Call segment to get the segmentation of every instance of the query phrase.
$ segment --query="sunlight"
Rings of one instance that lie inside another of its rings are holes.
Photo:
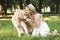
[[[58,16],[51,16],[47,17],[44,17],[44,20],[53,21],[59,21],[60,19],[60,17]]]
[[[60,19],[59,16],[50,16],[49,18],[53,21],[58,21]]]
[[[41,9],[43,13],[44,12],[50,12],[50,7],[48,6],[49,7],[44,7]]]
[[[45,16],[44,20],[52,20],[50,18],[46,17]]]

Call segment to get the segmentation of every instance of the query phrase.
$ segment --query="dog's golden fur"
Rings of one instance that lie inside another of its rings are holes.
[[[28,32],[25,23],[23,22],[21,23],[21,18],[23,18],[23,15],[25,12],[23,10],[17,9],[17,11],[15,11],[14,15],[12,16],[12,22],[13,22],[15,28],[17,29],[18,32],[18,35],[21,35],[21,33],[23,33],[26,32],[26,34],[28,34]],[[24,27],[21,26],[24,26]],[[23,30],[23,29],[25,29]],[[21,24],[22,24],[22,25]],[[24,27],[25,27],[25,28]]]

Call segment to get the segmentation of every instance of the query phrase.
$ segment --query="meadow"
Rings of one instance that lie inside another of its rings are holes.
[[[25,35],[23,35],[20,37],[18,37],[17,32],[17,31],[13,25],[13,22],[12,24],[11,19],[0,19],[0,40],[60,40],[60,35],[57,36],[56,34],[56,36],[50,35],[46,37],[40,37],[42,36],[38,37],[34,37],[30,36],[29,37]],[[51,32],[55,29],[57,29],[58,33],[60,33],[60,16],[47,16],[49,17],[44,17],[44,19],[47,23],[51,31]]]

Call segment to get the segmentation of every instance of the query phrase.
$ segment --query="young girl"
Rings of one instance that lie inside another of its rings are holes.
[[[32,36],[40,36],[38,35],[44,36],[48,36],[46,35],[50,33],[50,30],[46,22],[43,20],[42,15],[43,14],[38,13],[35,8],[32,4],[28,4],[30,5],[27,5],[26,10],[26,14],[28,15],[28,19],[27,17],[26,21],[32,24],[33,32],[32,31]]]

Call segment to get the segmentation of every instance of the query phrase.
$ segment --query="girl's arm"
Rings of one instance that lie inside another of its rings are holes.
[[[38,14],[35,16],[35,27],[38,28],[39,28],[40,25],[42,20],[42,15]]]

